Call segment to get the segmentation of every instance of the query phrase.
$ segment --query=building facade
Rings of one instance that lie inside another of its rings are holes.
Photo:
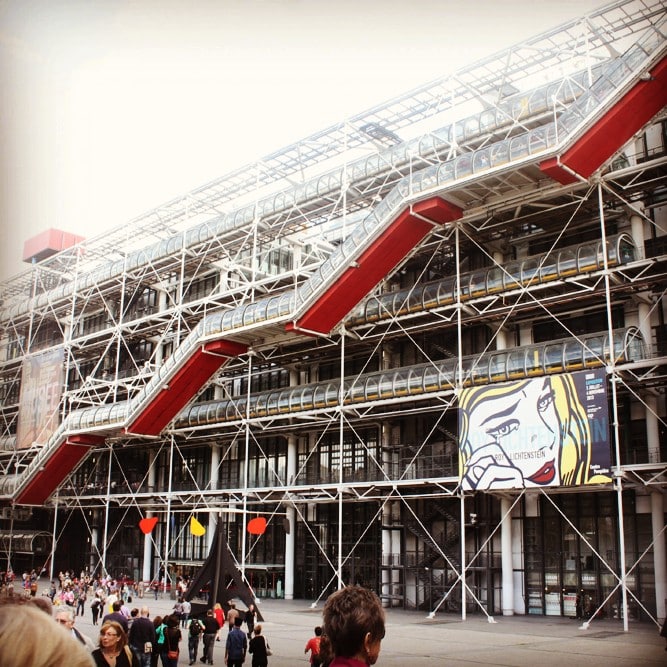
[[[2,547],[9,567],[88,568],[148,581],[191,574],[204,561],[216,526],[256,595],[321,600],[343,583],[361,583],[376,590],[386,605],[440,612],[654,619],[665,618],[666,336],[664,294],[667,287],[667,61],[665,9],[660,2],[618,2],[386,103],[235,171],[114,231],[58,251],[2,285],[0,358]],[[42,546],[45,531],[54,538],[50,554]],[[265,519],[260,531],[248,531],[252,519]],[[140,520],[157,519],[151,530],[141,531]]]

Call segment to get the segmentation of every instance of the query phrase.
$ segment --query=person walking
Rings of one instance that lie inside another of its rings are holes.
[[[76,611],[75,615],[79,615],[84,616],[85,610],[85,604],[87,597],[85,586],[81,585],[79,589],[78,597],[76,599]]]
[[[52,580],[48,596],[53,604],[55,597],[57,593],[57,588],[54,580],[53,582]]]
[[[228,628],[230,632],[235,626],[235,619],[239,616],[239,612],[236,608],[235,602],[230,601],[229,606],[230,607],[226,617],[227,618]]]
[[[247,627],[247,635],[249,641],[252,637],[255,623],[255,619],[257,614],[254,604],[250,603],[246,612],[245,613],[245,620]]]
[[[203,652],[202,661],[213,665],[213,652],[215,645],[216,636],[219,630],[219,626],[214,614],[214,610],[209,609],[203,622],[204,626],[203,643]]]
[[[178,599],[174,606],[172,611],[172,615],[176,616],[178,621],[180,626],[183,614],[183,606],[181,598]]]
[[[214,606],[213,610],[215,618],[218,623],[219,628],[216,637],[216,641],[220,641],[220,634],[221,630],[224,626],[225,620],[225,616],[224,611],[221,604],[218,601]]]
[[[149,611],[148,607],[142,606],[138,615],[133,621],[130,627],[128,638],[129,645],[134,651],[137,656],[142,667],[151,667],[153,650],[157,650],[156,644],[157,638],[154,623],[149,617]]]
[[[181,623],[183,628],[188,628],[188,622],[190,617],[191,609],[191,605],[190,601],[183,599],[182,602],[182,608]]]
[[[103,604],[99,597],[96,594],[90,606],[92,617],[92,622],[95,627],[98,623],[98,619],[101,614]]]
[[[225,650],[225,664],[229,667],[242,667],[247,652],[248,644],[246,635],[241,628],[244,619],[237,615],[234,622],[234,626],[227,636]]]
[[[164,630],[166,626],[163,623],[163,619],[160,615],[153,617],[153,624],[156,634],[156,641],[152,648],[151,659],[151,667],[157,667],[160,659],[161,648],[160,643],[164,644]]]
[[[320,646],[322,631],[322,627],[317,625],[314,629],[314,636],[309,639],[304,649],[304,653],[308,653],[310,650],[310,663],[311,667],[320,667],[322,663],[320,657]]]
[[[262,625],[259,624],[254,627],[254,637],[249,642],[248,651],[252,656],[252,667],[268,667],[268,657],[270,649],[262,633]]]
[[[198,652],[199,643],[204,631],[205,627],[203,622],[197,618],[191,618],[188,622],[187,629],[189,661],[189,665],[193,665],[195,663]]]
[[[174,613],[165,619],[166,628],[164,632],[165,642],[165,649],[161,656],[164,667],[177,667],[180,651],[179,644],[182,637],[179,618]]]

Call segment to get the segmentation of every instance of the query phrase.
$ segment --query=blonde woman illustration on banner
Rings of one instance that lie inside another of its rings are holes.
[[[461,393],[459,404],[460,461],[459,465],[461,485],[464,490],[543,487],[606,483],[612,480],[607,474],[610,466],[609,451],[606,388],[604,373],[598,371],[558,375],[467,389]]]

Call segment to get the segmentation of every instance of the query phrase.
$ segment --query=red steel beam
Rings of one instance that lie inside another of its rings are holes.
[[[358,259],[353,266],[348,267],[343,274],[305,313],[297,322],[287,325],[287,330],[300,330],[304,333],[317,333],[326,334],[349,313],[351,309],[403,260],[430,232],[435,224],[442,225],[462,217],[463,211],[458,207],[439,197],[433,197],[413,205],[402,212]]]
[[[648,78],[639,81],[580,138],[560,156],[543,161],[539,168],[548,176],[565,185],[578,181],[576,174],[588,178],[658,113],[667,105],[667,57],[650,70]]]

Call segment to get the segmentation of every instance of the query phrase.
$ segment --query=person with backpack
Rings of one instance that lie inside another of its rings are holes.
[[[195,663],[201,637],[202,637],[204,629],[204,624],[199,618],[190,618],[187,624],[188,645],[189,659],[189,665],[193,665]]]

